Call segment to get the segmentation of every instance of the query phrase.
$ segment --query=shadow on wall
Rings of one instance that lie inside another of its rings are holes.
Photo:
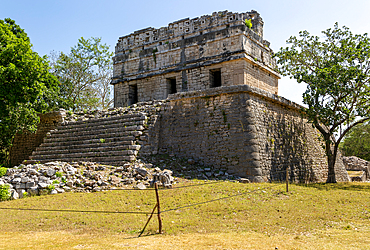
[[[296,117],[292,119],[284,114],[278,113],[272,120],[270,116],[265,116],[263,122],[267,125],[265,133],[266,138],[264,148],[265,159],[270,162],[269,181],[282,181],[286,179],[286,170],[288,167],[289,179],[294,182],[304,183],[309,182],[316,182],[320,180],[316,175],[314,169],[314,162],[312,158],[312,154],[317,153],[310,150],[309,145],[313,144],[308,141],[314,139],[308,134],[307,127],[311,124],[307,124],[302,117]]]

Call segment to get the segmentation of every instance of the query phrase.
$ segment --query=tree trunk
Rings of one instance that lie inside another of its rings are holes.
[[[328,177],[326,183],[337,183],[335,173],[335,166],[336,160],[337,148],[335,144],[333,148],[331,144],[332,144],[329,135],[328,138],[325,138],[326,143],[326,151],[328,163]]]
[[[328,177],[326,183],[337,183],[335,173],[335,168],[334,170],[335,164],[335,162],[336,160],[333,154],[329,155],[328,156]]]

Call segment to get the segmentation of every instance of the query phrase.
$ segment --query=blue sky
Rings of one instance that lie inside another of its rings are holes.
[[[165,26],[169,23],[187,17],[192,18],[218,11],[227,10],[235,12],[245,12],[253,9],[260,13],[264,21],[264,39],[270,41],[273,50],[278,51],[280,47],[285,46],[285,41],[292,35],[298,35],[299,30],[307,30],[312,34],[319,35],[322,30],[333,27],[334,23],[338,22],[340,26],[344,25],[350,28],[352,32],[362,34],[370,31],[370,0],[309,0],[252,0],[248,1],[232,0],[214,0],[210,1],[194,0],[180,1],[176,0],[168,1],[163,0],[151,1],[145,0],[137,1],[115,0],[14,0],[0,0],[0,20],[9,17],[22,27],[30,37],[34,50],[41,55],[49,54],[52,50],[67,52],[77,43],[78,38],[101,37],[103,42],[111,46],[112,52],[119,37],[147,27],[153,27],[157,28]],[[279,95],[301,104],[302,96],[306,86],[284,77],[279,82]]]

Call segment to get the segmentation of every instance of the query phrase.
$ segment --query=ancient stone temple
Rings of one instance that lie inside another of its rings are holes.
[[[68,161],[90,161],[117,166],[122,166],[142,155],[167,154],[189,159],[203,166],[211,167],[220,173],[247,178],[254,182],[284,180],[288,170],[290,180],[297,182],[321,182],[326,180],[328,172],[327,161],[319,133],[307,120],[301,106],[277,95],[279,75],[274,71],[275,65],[269,43],[263,39],[263,20],[256,11],[237,13],[223,11],[191,19],[182,19],[159,29],[147,28],[119,38],[113,60],[114,68],[112,83],[114,87],[114,104],[116,108],[106,111],[81,112],[68,116],[68,112],[55,123],[39,127],[42,136],[46,135],[42,143],[31,133],[21,137],[11,151],[12,163],[17,164],[33,151],[29,159],[35,162],[40,162],[61,160]],[[339,156],[335,168],[337,181],[348,181],[349,177]],[[250,20],[252,26],[246,25],[245,20]]]
[[[119,38],[115,49],[113,78],[115,107],[128,106],[137,102],[159,99],[165,99],[170,94],[198,90],[203,90],[222,86],[243,85],[250,85],[274,94],[278,94],[278,83],[279,75],[274,71],[275,63],[272,57],[272,51],[269,47],[269,42],[263,39],[263,21],[259,14],[252,10],[251,12],[239,13],[224,11],[191,19],[187,18],[171,23],[166,27],[158,28],[147,28]],[[251,20],[252,27],[248,29],[244,20]]]

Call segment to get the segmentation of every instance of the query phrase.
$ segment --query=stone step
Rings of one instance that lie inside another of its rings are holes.
[[[128,161],[132,161],[136,159],[140,145],[136,145],[135,138],[142,135],[147,118],[143,112],[138,114],[129,114],[121,116],[115,116],[103,118],[92,118],[88,120],[83,120],[65,123],[54,130],[45,138],[43,143],[34,151],[30,157],[30,162],[64,161],[68,162],[81,161],[91,161],[109,165],[121,165]]]
[[[52,131],[50,136],[49,137],[53,136],[57,136],[66,134],[75,133],[97,133],[99,130],[100,132],[107,131],[118,131],[116,130],[125,131],[140,131],[145,129],[146,128],[142,125],[124,126],[121,124],[112,124],[114,125],[100,126],[86,126],[79,128],[74,128],[66,129],[62,126],[63,127],[58,127],[56,130]]]
[[[101,145],[98,145],[98,147],[86,148],[77,147],[73,148],[67,147],[64,149],[55,149],[55,147],[52,151],[53,154],[66,154],[75,153],[82,152],[80,153],[89,152],[109,152],[114,151],[129,150],[133,150],[137,151],[140,150],[141,146],[139,145],[122,145],[118,144],[117,146],[107,146],[101,147]],[[50,149],[46,148],[45,150],[37,149],[32,154],[33,156],[40,155],[46,155],[50,153]]]
[[[127,124],[119,123],[115,123],[103,125],[87,124],[83,125],[85,126],[77,127],[60,126],[55,130],[52,132],[55,134],[62,134],[66,133],[82,131],[97,130],[104,130],[114,128],[127,128],[127,130],[134,130],[138,129],[137,126],[143,126],[145,123],[145,121],[137,121],[139,122],[132,123],[128,125]]]
[[[110,130],[110,132],[104,133],[93,133],[92,131],[89,133],[84,133],[80,132],[76,134],[77,133],[72,133],[56,136],[55,135],[48,137],[44,139],[44,143],[65,142],[77,141],[95,139],[99,139],[105,140],[109,138],[119,138],[134,137],[142,135],[142,131],[120,131],[123,129],[116,129],[114,130]],[[96,131],[99,132],[103,132],[101,131]]]
[[[49,154],[43,155],[38,154],[30,156],[30,159],[35,160],[39,159],[43,160],[50,159],[54,159],[58,158],[62,159],[77,158],[89,158],[93,157],[95,158],[123,156],[127,156],[132,155],[136,156],[138,151],[134,150],[121,150],[123,151],[119,151],[99,152],[82,152],[72,153],[62,154],[58,154],[53,151]]]
[[[131,126],[146,120],[147,118],[145,114],[140,114],[142,115],[130,115],[118,116],[114,116],[107,118],[95,118],[86,120],[82,120],[73,122],[69,122],[61,126],[65,128],[65,129],[86,127],[86,125],[91,126],[96,126],[114,124],[122,124],[127,126]]]
[[[122,142],[122,145],[134,145],[135,136],[127,136],[125,137],[120,138],[114,137],[110,137],[106,138],[96,139],[78,140],[78,138],[75,138],[77,139],[73,141],[53,142],[45,142],[40,145],[42,147],[64,146],[71,146],[90,147],[95,147],[92,145],[100,145],[104,144],[109,147],[108,143],[114,142],[118,142],[118,141]]]
[[[54,161],[76,162],[83,161],[88,162],[86,161],[92,162],[103,163],[101,164],[111,165],[111,163],[116,162],[114,163],[120,162],[124,163],[128,161],[134,161],[137,157],[133,155],[126,155],[128,156],[124,156],[104,157],[89,157],[81,158],[83,157],[77,158],[63,158],[57,157],[59,158],[41,159],[33,159],[33,158],[27,161],[27,164],[31,164],[31,162],[36,163],[40,162],[41,163],[49,162]]]
[[[67,145],[63,146],[59,145],[49,146],[51,145],[45,145],[41,144],[34,152],[42,151],[61,150],[68,150],[66,149],[75,150],[81,150],[86,148],[90,148],[109,147],[117,147],[121,146],[124,147],[139,146],[134,144],[136,143],[130,140],[128,141],[118,141],[108,142],[110,143],[105,142],[103,146],[101,142],[98,143],[88,144],[83,147],[80,145]]]
[[[77,123],[82,123],[88,120],[88,121],[97,122],[107,121],[114,120],[126,119],[130,120],[134,120],[142,117],[147,116],[147,113],[142,112],[139,112],[135,113],[129,113],[117,115],[113,115],[108,117],[98,117],[96,118],[92,117],[88,119],[74,121],[74,123],[79,124]]]

